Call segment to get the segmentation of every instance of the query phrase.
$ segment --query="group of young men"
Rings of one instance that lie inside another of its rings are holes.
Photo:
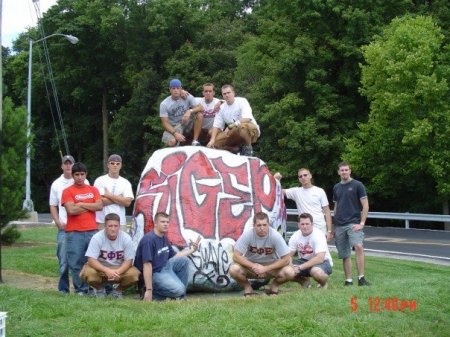
[[[64,293],[70,293],[69,274],[71,275],[75,292],[80,295],[92,294],[98,297],[110,296],[116,298],[122,298],[125,289],[141,281],[143,291],[141,297],[145,300],[172,298],[184,298],[186,293],[188,277],[187,267],[188,263],[186,256],[198,249],[200,237],[195,242],[191,242],[191,247],[176,254],[165,236],[168,230],[169,216],[163,213],[155,214],[155,229],[143,237],[136,252],[131,238],[121,227],[126,226],[125,209],[134,198],[130,182],[119,175],[123,159],[115,153],[108,158],[108,173],[96,179],[93,187],[87,180],[87,167],[81,162],[76,163],[73,157],[69,155],[63,156],[61,167],[64,173],[52,183],[50,195],[50,206],[51,214],[58,229],[57,240],[57,253],[60,275],[58,290]]]
[[[190,144],[194,146],[204,145],[210,148],[224,149],[234,153],[239,153],[246,156],[253,156],[252,144],[256,142],[260,135],[260,129],[253,115],[249,102],[244,97],[236,97],[234,87],[228,84],[222,86],[221,91],[224,100],[215,99],[214,85],[210,83],[203,84],[203,97],[194,98],[191,94],[183,90],[181,81],[173,78],[169,83],[170,95],[160,103],[160,117],[164,132],[161,141],[167,146],[176,146],[180,144]]]
[[[133,201],[134,197],[130,182],[121,176],[122,160],[121,155],[113,154],[108,158],[106,174],[97,178],[92,187],[88,183],[86,166],[69,155],[63,156],[61,167],[63,174],[51,185],[50,200],[50,212],[58,229],[57,240],[57,253],[60,275],[58,290],[69,294],[69,271],[72,277],[75,292],[81,295],[87,294],[89,290],[99,297],[109,295],[119,298],[123,296],[123,290],[140,280],[141,295],[144,300],[185,297],[188,279],[188,256],[198,249],[200,238],[183,251],[175,252],[166,237],[170,217],[164,213],[157,213],[154,220],[154,229],[143,237],[135,253],[131,237],[123,230],[126,225],[125,210]],[[327,244],[334,236],[339,257],[343,260],[346,286],[353,284],[352,277],[351,250],[355,250],[359,286],[369,285],[364,276],[363,230],[368,213],[368,201],[365,189],[362,183],[352,178],[349,163],[342,162],[337,170],[341,180],[333,189],[334,215],[334,228],[328,201],[324,190],[312,184],[312,173],[306,168],[299,169],[297,174],[302,186],[282,190],[285,196],[295,201],[299,214],[298,224],[299,230],[289,239],[289,245],[270,225],[266,213],[255,213],[253,227],[245,231],[235,244],[230,274],[243,288],[245,297],[254,294],[249,279],[273,279],[268,295],[277,295],[279,285],[289,280],[295,280],[305,287],[310,287],[309,276],[318,282],[318,287],[326,288],[333,264]],[[252,144],[256,142],[260,134],[259,126],[254,119],[250,105],[245,98],[236,97],[233,85],[222,85],[223,102],[214,97],[214,85],[210,83],[203,84],[203,97],[197,99],[182,89],[181,80],[173,79],[169,82],[170,96],[160,103],[160,119],[165,130],[161,140],[168,146],[176,146],[181,143],[188,143],[226,150],[248,156],[252,155]],[[281,181],[282,177],[278,171],[273,177]],[[292,262],[292,257],[297,253],[299,258]]]

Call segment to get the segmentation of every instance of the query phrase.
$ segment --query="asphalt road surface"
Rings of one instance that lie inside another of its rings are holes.
[[[374,227],[366,226],[365,230],[365,242],[364,244],[367,255],[389,256],[389,257],[436,263],[450,266],[450,231],[442,231],[418,229],[410,229],[386,227]],[[39,223],[51,223],[52,221],[49,213],[38,214]],[[289,221],[287,225],[288,231],[293,231],[297,230],[297,223]],[[334,247],[334,240],[329,244]]]

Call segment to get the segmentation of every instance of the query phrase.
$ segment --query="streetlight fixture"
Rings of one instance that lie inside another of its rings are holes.
[[[31,130],[31,99],[32,77],[32,52],[33,44],[40,42],[52,37],[57,36],[61,36],[67,39],[70,43],[74,44],[78,43],[79,39],[75,36],[58,33],[55,33],[35,41],[29,38],[29,53],[28,76],[27,106],[27,139],[28,139],[26,151],[26,192],[25,199],[23,203],[23,208],[30,212],[34,212],[34,205],[31,199],[31,180],[30,176],[31,174],[30,165],[31,167],[30,160],[31,144],[30,140]]]

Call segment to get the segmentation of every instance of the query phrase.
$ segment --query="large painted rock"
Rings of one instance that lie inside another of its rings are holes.
[[[284,232],[286,224],[286,211],[281,186],[273,177],[266,164],[256,157],[239,156],[225,151],[199,147],[187,146],[157,150],[149,159],[139,182],[133,214],[133,225],[130,232],[136,246],[143,235],[154,228],[153,218],[156,213],[161,211],[170,214],[170,227],[168,235],[170,242],[181,249],[200,235],[202,239],[199,251],[189,256],[191,263],[190,267],[189,290],[216,291],[236,289],[236,282],[229,276],[228,272],[232,259],[232,247],[245,228],[253,226],[253,216],[256,212],[263,211],[267,213],[272,227]]]

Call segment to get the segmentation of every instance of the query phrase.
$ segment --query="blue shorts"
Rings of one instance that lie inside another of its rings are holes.
[[[332,272],[332,268],[330,262],[327,260],[325,260],[321,263],[313,266],[313,267],[306,269],[302,270],[294,276],[297,277],[311,277],[310,272],[312,268],[317,268],[315,267],[322,269],[329,276]],[[300,265],[308,261],[309,260],[303,259],[298,259],[293,261],[294,265]]]

